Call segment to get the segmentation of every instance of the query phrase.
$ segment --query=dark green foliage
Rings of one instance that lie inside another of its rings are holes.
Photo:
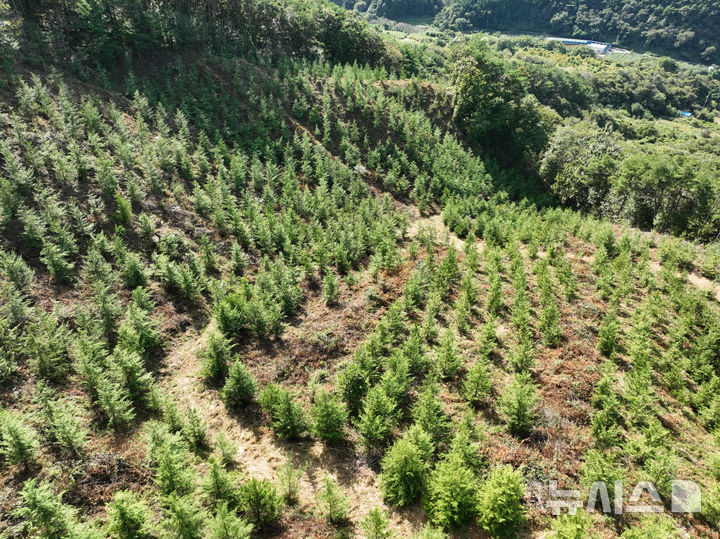
[[[165,500],[165,509],[167,517],[165,523],[171,533],[175,536],[181,539],[199,539],[203,537],[203,525],[207,517],[203,510],[199,508],[193,499],[189,496],[178,496],[173,494]]]
[[[34,536],[46,539],[59,539],[71,536],[76,532],[78,527],[74,509],[62,502],[62,493],[54,494],[53,484],[48,482],[39,482],[35,479],[29,479],[24,484],[19,493],[20,505],[14,512],[14,515],[26,521],[29,531]]]
[[[509,465],[494,468],[479,489],[477,511],[478,509],[478,524],[492,537],[516,537],[519,528],[523,520],[524,513],[522,502],[525,490],[524,480],[520,470],[515,470]]]
[[[538,110],[534,97],[527,95],[519,77],[479,47],[467,46],[455,52],[457,60],[454,69],[453,77],[457,90],[455,102],[454,117],[461,127],[472,140],[494,148],[502,148],[506,152],[519,156],[526,149],[532,152],[538,152],[547,142],[549,126]]]
[[[208,537],[211,539],[250,539],[253,529],[253,525],[240,518],[234,511],[228,508],[227,504],[222,504],[217,508],[214,519],[209,524]]]
[[[338,377],[337,385],[351,417],[355,417],[359,412],[370,385],[367,373],[358,361],[350,361]]]
[[[718,43],[710,23],[720,16],[716,5],[710,2],[693,3],[684,1],[665,12],[662,19],[645,18],[641,13],[654,9],[656,5],[642,1],[635,6],[633,10],[622,9],[606,0],[594,3],[587,2],[573,3],[565,0],[555,3],[550,3],[539,0],[512,0],[508,2],[493,0],[482,2],[475,0],[452,0],[446,3],[435,19],[435,23],[441,27],[462,30],[487,30],[500,28],[528,32],[577,37],[612,42],[624,47],[651,48],[698,61],[718,62]]]
[[[228,366],[231,361],[231,344],[225,336],[217,331],[212,331],[209,336],[206,347],[200,354],[203,361],[202,373],[204,377],[213,382],[219,383],[224,381],[228,373]]]
[[[108,517],[108,532],[111,537],[118,539],[148,539],[153,536],[150,523],[151,513],[150,509],[144,501],[138,499],[137,495],[131,491],[126,490],[116,492],[112,500],[108,505],[107,511]]]
[[[236,410],[250,403],[255,397],[258,387],[257,382],[252,374],[246,366],[238,358],[231,366],[222,391],[222,398],[225,405],[232,409]]]
[[[86,444],[88,432],[81,419],[79,412],[73,402],[53,399],[51,394],[41,390],[40,401],[43,408],[43,414],[46,425],[46,435],[49,441],[55,445],[65,454],[75,457],[81,454]]]
[[[25,352],[30,359],[35,371],[39,377],[52,381],[60,381],[66,377],[70,368],[70,362],[67,350],[70,334],[67,325],[59,321],[55,314],[42,314],[32,325],[26,333]]]
[[[283,503],[281,498],[277,495],[275,487],[269,481],[252,478],[243,484],[240,489],[239,498],[239,509],[246,518],[251,523],[259,530],[266,529],[274,524],[281,516]]]
[[[518,435],[527,435],[533,427],[535,419],[535,409],[538,399],[536,388],[528,374],[516,374],[503,391],[500,404],[500,408],[504,415],[511,432]]]
[[[322,440],[332,444],[337,442],[344,437],[344,431],[348,416],[347,412],[343,403],[338,400],[336,396],[325,390],[321,390],[315,395],[315,400],[310,413],[312,420],[312,430],[313,434]]]
[[[383,458],[381,466],[381,472],[379,478],[384,499],[391,504],[402,507],[410,504],[418,498],[423,491],[427,470],[422,453],[410,440],[404,438],[396,441]]]
[[[362,411],[355,423],[364,450],[370,454],[378,452],[387,445],[397,421],[397,404],[385,391],[381,386],[377,385],[371,388],[363,401]]]
[[[308,423],[301,404],[297,401],[289,391],[275,384],[270,384],[263,389],[259,396],[258,400],[264,411],[270,415],[271,427],[277,436],[285,440],[295,440],[299,438],[304,434],[308,427]]]

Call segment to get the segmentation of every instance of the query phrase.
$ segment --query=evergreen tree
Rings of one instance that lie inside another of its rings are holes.
[[[383,496],[389,503],[402,507],[410,504],[418,498],[423,491],[427,471],[421,451],[408,439],[404,438],[396,441],[383,458],[381,466],[381,473],[379,477]]]
[[[504,415],[511,432],[518,435],[525,435],[529,433],[535,421],[535,409],[538,399],[536,389],[528,374],[516,374],[504,390],[501,399],[500,408]]]
[[[228,508],[227,504],[223,503],[217,509],[214,517],[209,524],[208,537],[211,539],[250,539],[252,535],[253,525],[248,523],[242,519],[232,510]]]
[[[356,422],[356,427],[358,431],[363,449],[370,454],[378,452],[388,443],[397,422],[397,405],[385,392],[382,387],[378,385],[369,390],[363,402],[362,412]]]
[[[439,462],[429,476],[426,495],[423,502],[429,521],[443,529],[448,530],[469,524],[477,514],[476,502],[477,496],[477,489],[476,480],[471,470],[466,467],[459,458],[454,456]]]
[[[108,517],[108,532],[111,537],[118,539],[150,539],[153,535],[150,524],[151,511],[147,504],[138,499],[137,495],[131,491],[126,490],[116,492],[107,509]]]
[[[251,402],[254,398],[257,391],[257,382],[252,374],[240,360],[236,360],[231,366],[222,391],[222,399],[226,406],[232,409],[237,410]]]
[[[478,501],[478,523],[492,537],[516,537],[518,529],[523,519],[522,501],[525,490],[524,480],[521,472],[507,465],[497,467],[492,470],[479,490]]]
[[[329,443],[335,443],[342,439],[344,435],[344,430],[348,415],[343,404],[333,395],[329,391],[321,390],[315,395],[315,402],[311,408],[312,428],[313,433],[319,438]]]

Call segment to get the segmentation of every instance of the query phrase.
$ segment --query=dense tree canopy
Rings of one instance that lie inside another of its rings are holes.
[[[670,51],[678,56],[708,63],[720,61],[720,45],[717,28],[720,23],[720,5],[712,0],[683,0],[676,2],[654,2],[647,0],[558,1],[540,0],[449,0],[435,19],[437,26],[464,30],[509,29],[523,31],[546,32],[561,36],[585,38],[614,43],[621,46]]]

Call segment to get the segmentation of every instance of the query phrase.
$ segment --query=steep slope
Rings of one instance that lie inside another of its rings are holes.
[[[503,189],[509,174],[475,152],[453,120],[456,92],[447,82],[399,79],[380,63],[367,67],[328,63],[319,56],[221,56],[188,50],[157,57],[106,88],[17,61],[17,77],[5,79],[0,108],[0,528],[10,537],[183,537],[482,536],[525,535],[663,537],[716,536],[720,509],[720,406],[720,307],[713,290],[720,262],[714,249],[597,220],[571,210],[512,200]],[[545,506],[550,479],[587,495],[592,481],[622,478],[629,485],[650,479],[668,507],[671,479],[694,480],[703,491],[703,513],[552,515]]]

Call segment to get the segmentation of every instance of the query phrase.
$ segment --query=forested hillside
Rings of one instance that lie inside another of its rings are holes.
[[[0,2],[0,537],[60,538],[443,537],[717,537],[720,518],[720,178],[718,80],[713,73],[666,58],[633,58],[619,63],[535,39],[477,36],[415,38],[383,33],[346,10],[322,0],[244,0],[180,2],[117,0],[49,3]],[[587,499],[596,480],[608,484],[613,510],[555,514],[546,506],[551,480]],[[662,514],[623,513],[618,503],[640,481],[651,481],[661,498]],[[670,512],[673,480],[695,481],[702,495],[701,512]]]
[[[717,29],[720,24],[720,4],[711,0],[685,0],[670,2],[653,2],[646,0],[559,1],[537,0],[438,0],[417,2],[413,0],[346,0],[338,4],[362,13],[399,20],[417,16],[434,17],[434,24],[440,28],[464,31],[483,31],[504,30],[518,32],[533,32],[610,42],[620,46],[671,54],[678,57],[708,64],[720,62],[720,45]]]

